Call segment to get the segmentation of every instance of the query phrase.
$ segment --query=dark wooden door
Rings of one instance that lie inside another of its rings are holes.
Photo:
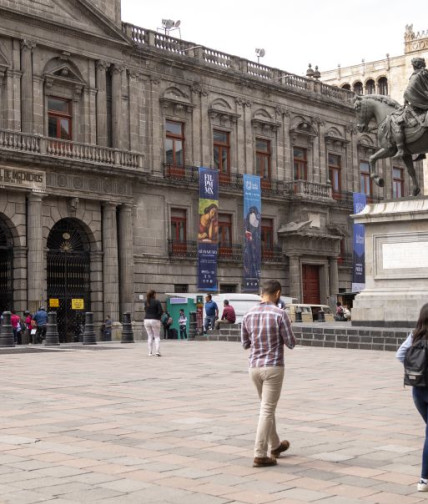
[[[304,264],[302,267],[303,296],[303,303],[308,304],[320,304],[320,284],[319,280],[320,276],[320,268],[319,266]]]

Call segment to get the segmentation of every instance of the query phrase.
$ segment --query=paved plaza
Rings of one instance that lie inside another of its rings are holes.
[[[291,450],[279,459],[276,467],[252,468],[253,445],[258,415],[256,394],[247,374],[247,354],[237,342],[162,341],[162,358],[148,357],[145,342],[125,345],[118,343],[50,349],[0,349],[1,411],[0,451],[0,502],[11,504],[49,503],[64,504],[101,502],[107,504],[260,504],[268,503],[373,504],[411,504],[427,501],[428,494],[416,492],[424,427],[412,403],[410,389],[402,387],[402,368],[391,352],[308,347],[298,347],[286,353],[286,377],[277,415],[280,436],[291,441]]]

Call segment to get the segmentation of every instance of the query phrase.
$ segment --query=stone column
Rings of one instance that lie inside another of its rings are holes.
[[[331,299],[333,296],[336,302],[336,297],[339,290],[338,267],[337,257],[329,257],[329,290],[326,295]]]
[[[138,84],[139,74],[134,71],[129,71],[128,75],[129,79],[129,128],[130,150],[136,152],[142,152],[142,147],[140,138],[139,125],[141,119],[140,114],[139,89]]]
[[[245,173],[255,174],[255,168],[253,168],[254,162],[254,148],[253,131],[251,119],[251,101],[244,101],[245,133],[245,169]]]
[[[45,277],[43,241],[42,222],[42,203],[43,195],[35,193],[31,193],[27,199],[27,221],[28,253],[27,258],[28,284],[28,308],[32,314],[39,308],[40,304],[44,304]]]
[[[134,283],[134,262],[133,258],[134,254],[133,239],[132,206],[128,204],[123,204],[119,209],[119,225],[118,229],[119,233],[119,258],[120,300],[120,315],[126,312],[133,313]]]
[[[301,276],[300,265],[300,259],[298,255],[289,255],[289,267],[290,289],[290,296],[302,300]]]
[[[122,77],[123,67],[115,64],[112,69],[112,146],[117,149],[121,149],[122,141]]]
[[[103,250],[104,254],[103,267],[104,310],[104,319],[108,314],[115,321],[119,321],[119,274],[118,261],[116,204],[113,202],[105,202],[103,208]]]
[[[33,98],[32,55],[32,51],[36,46],[34,42],[27,40],[22,40],[21,45],[21,69],[22,73],[21,84],[21,115],[22,131],[28,133],[33,133]]]

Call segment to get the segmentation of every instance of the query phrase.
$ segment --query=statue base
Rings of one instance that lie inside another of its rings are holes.
[[[393,327],[414,328],[421,308],[428,300],[428,196],[366,205],[362,212],[353,216],[356,223],[365,224],[365,269],[366,287],[354,300],[352,312],[352,326]]]

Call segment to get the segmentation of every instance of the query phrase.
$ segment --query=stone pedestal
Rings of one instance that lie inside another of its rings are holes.
[[[365,262],[366,288],[355,297],[352,313],[352,326],[406,327],[414,328],[421,308],[428,300],[428,196],[367,205],[361,213],[353,216],[356,223],[365,224]]]

